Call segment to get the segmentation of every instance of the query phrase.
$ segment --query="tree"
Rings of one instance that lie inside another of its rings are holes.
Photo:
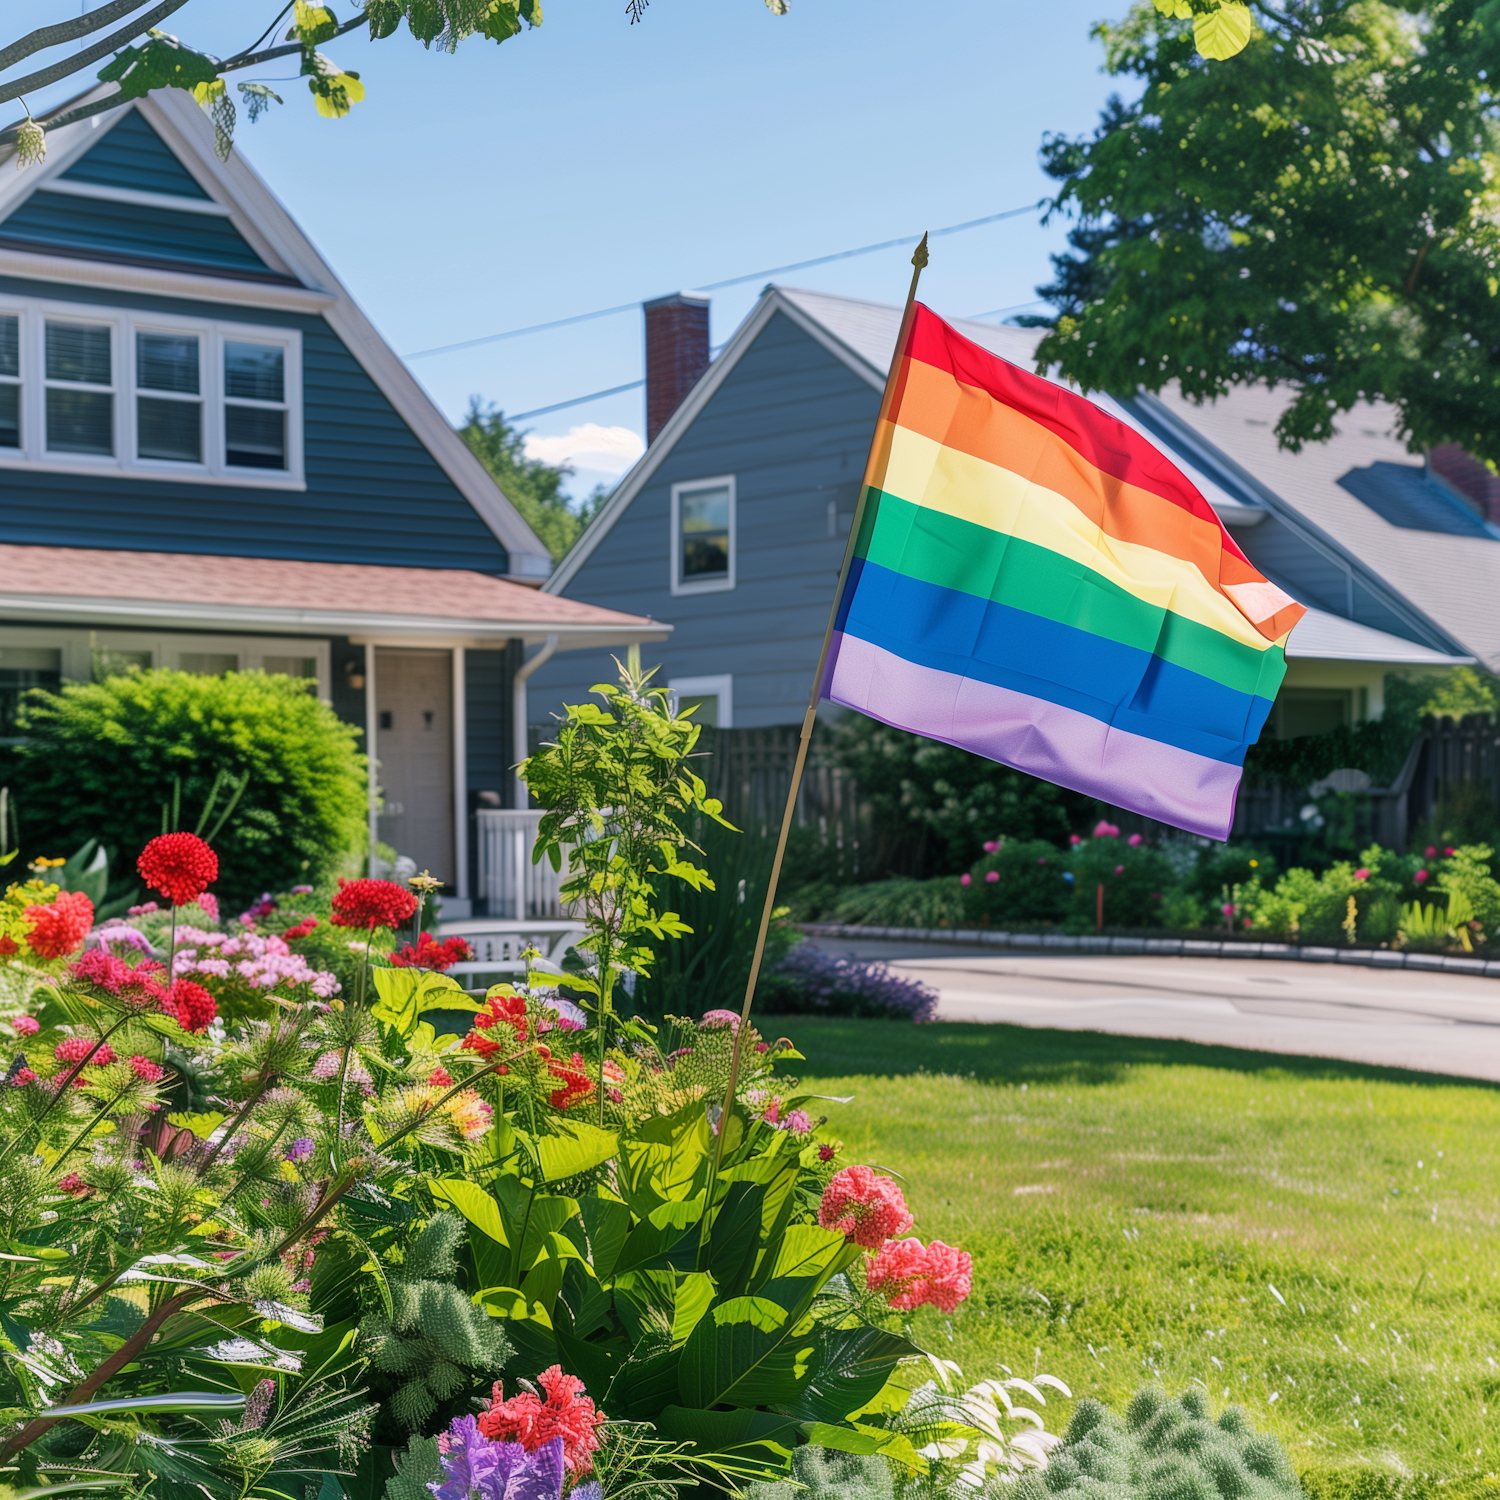
[[[0,84],[0,103],[20,99],[76,75],[88,76],[96,64],[109,59],[94,76],[119,88],[97,99],[71,103],[35,122],[31,117],[0,131],[0,146],[15,144],[23,167],[44,158],[48,131],[110,110],[162,87],[190,90],[213,117],[221,157],[231,150],[237,112],[227,77],[284,58],[298,58],[319,115],[340,118],[365,96],[359,73],[343,69],[317,50],[323,44],[365,28],[373,41],[393,37],[404,21],[410,35],[427,47],[452,53],[460,42],[476,36],[500,43],[543,22],[541,0],[364,0],[358,14],[341,23],[331,7],[302,0],[258,6],[268,24],[253,43],[227,59],[217,59],[158,29],[171,16],[186,9],[192,0],[108,0],[74,18],[32,30],[0,48],[0,72],[46,52],[54,56],[42,66]],[[251,79],[234,83],[252,123],[269,105],[283,101],[268,84]],[[626,7],[632,24],[641,19],[650,0],[630,0]],[[786,14],[788,0],[765,0],[773,14]],[[272,40],[290,12],[291,22],[281,41]]]
[[[1491,463],[1500,458],[1500,238],[1496,179],[1497,105],[1489,82],[1500,68],[1500,7],[1492,0],[1430,0],[1405,6],[1374,0],[1255,0],[1260,29],[1231,69],[1196,56],[1187,23],[1159,12],[1139,2],[1121,25],[1100,25],[1109,71],[1143,85],[1135,103],[1112,99],[1091,139],[1047,138],[1043,164],[1062,184],[1052,210],[1077,213],[1072,255],[1054,257],[1058,280],[1042,292],[1059,310],[1037,354],[1088,389],[1159,389],[1173,381],[1192,400],[1211,399],[1247,381],[1291,389],[1276,434],[1287,449],[1332,436],[1337,415],[1373,398],[1393,402],[1412,446],[1457,442]]]
[[[567,465],[554,466],[524,454],[525,435],[509,424],[499,409],[485,406],[474,396],[459,433],[557,562],[568,552],[609,495],[601,485],[581,501],[571,501],[562,490],[563,481],[574,471]]]

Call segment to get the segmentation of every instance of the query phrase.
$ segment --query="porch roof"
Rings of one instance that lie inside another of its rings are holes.
[[[673,627],[651,619],[581,603],[478,572],[208,555],[0,544],[0,619],[12,623],[83,623],[91,625],[347,635],[359,643],[489,645],[512,637],[536,643],[557,635],[561,650],[664,640]]]

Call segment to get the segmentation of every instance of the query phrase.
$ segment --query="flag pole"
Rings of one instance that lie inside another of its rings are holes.
[[[838,612],[861,527],[880,430],[878,426],[855,510],[804,719],[751,964],[739,1025],[736,1030],[729,1077],[721,1113],[713,1173],[716,1179],[723,1153],[724,1131],[732,1109],[740,1066],[742,1045],[761,968],[783,860],[807,758]],[[925,232],[912,257],[913,272],[881,405],[880,418],[883,422],[892,406],[899,373],[899,353],[904,348],[913,313],[920,275],[929,262],[928,236]],[[711,1181],[704,1219],[706,1233],[713,1188]]]

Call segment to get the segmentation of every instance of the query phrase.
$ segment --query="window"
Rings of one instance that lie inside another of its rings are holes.
[[[255,326],[53,303],[0,301],[0,468],[24,464],[71,472],[97,472],[101,467],[171,478],[278,487],[302,488],[301,345],[299,333]]]
[[[669,679],[668,686],[671,704],[677,713],[693,707],[693,722],[711,727],[727,729],[733,727],[733,677],[729,674],[711,676]]]
[[[111,456],[115,453],[112,339],[112,326],[48,320],[45,325],[46,447],[51,453]]]
[[[95,681],[102,681],[112,676],[125,675],[133,670],[150,671],[153,666],[153,653],[149,650],[137,650],[108,647],[95,647],[93,654],[93,677]]]
[[[731,476],[674,485],[671,494],[672,593],[677,594],[729,590],[735,588],[735,482]]]
[[[1275,737],[1283,740],[1327,733],[1351,723],[1354,707],[1352,689],[1282,687],[1273,708]]]
[[[219,676],[239,670],[240,660],[238,653],[208,652],[184,652],[179,653],[178,664],[181,671],[195,675]]]
[[[22,734],[16,717],[24,695],[28,689],[39,688],[55,691],[61,684],[61,651],[56,649],[21,647],[0,647],[0,742],[15,740]]]
[[[0,448],[16,449],[21,446],[21,409],[19,316],[12,314],[0,314]]]
[[[286,469],[285,351],[278,345],[231,341],[224,345],[226,462],[231,466],[267,469]]]
[[[137,450],[138,458],[198,464],[202,462],[202,408],[198,335],[136,330]]]

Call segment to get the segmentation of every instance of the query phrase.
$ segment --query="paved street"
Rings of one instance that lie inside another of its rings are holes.
[[[1151,957],[1027,955],[931,944],[819,937],[810,942],[839,955],[888,960],[898,972],[922,979],[940,990],[940,1019],[1113,1032],[1374,1063],[1500,1081],[1500,980],[1296,962]]]

